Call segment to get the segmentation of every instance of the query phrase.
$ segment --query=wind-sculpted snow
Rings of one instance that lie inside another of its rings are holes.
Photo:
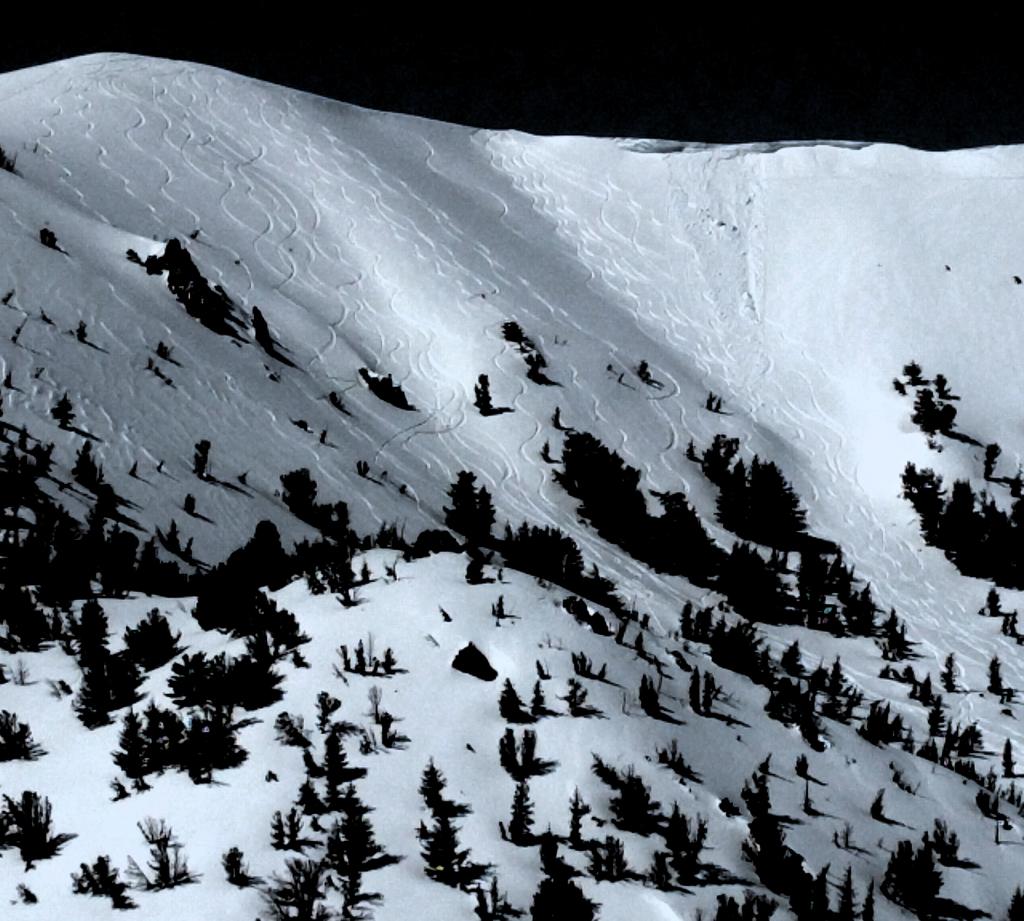
[[[723,547],[734,539],[714,522],[716,492],[684,453],[691,438],[700,452],[719,431],[779,466],[806,504],[811,532],[839,544],[884,611],[895,607],[921,655],[912,667],[935,674],[953,651],[966,693],[946,695],[952,722],[977,720],[989,744],[1024,750],[1024,731],[984,689],[989,659],[1000,656],[1008,684],[1024,687],[1019,647],[977,615],[989,584],[960,576],[940,551],[926,546],[898,478],[908,460],[953,478],[979,475],[983,448],[955,442],[930,452],[890,380],[909,359],[946,375],[961,398],[958,427],[982,443],[999,441],[1005,470],[1021,465],[1020,407],[1024,254],[1024,156],[1017,148],[930,154],[873,144],[759,145],[726,148],[656,142],[527,137],[371,112],[192,64],[99,54],[0,77],[0,146],[17,158],[17,174],[0,171],[0,296],[14,292],[0,314],[4,422],[54,444],[64,480],[83,438],[58,427],[49,410],[66,390],[104,470],[146,536],[176,520],[201,562],[217,563],[271,518],[290,544],[313,533],[281,503],[280,474],[308,466],[325,501],[345,500],[360,533],[396,522],[409,537],[441,523],[448,485],[466,469],[493,495],[499,521],[560,527],[652,624],[648,642],[671,647],[682,603],[716,604],[720,596],[650,570],[583,524],[541,453],[561,454],[561,437],[550,422],[557,406],[565,425],[592,433],[641,472],[644,491],[684,491]],[[863,815],[877,787],[891,784],[887,758],[838,725],[820,767],[836,780],[819,808],[854,823],[866,849],[857,879],[879,878],[895,840],[919,835],[947,805],[981,871],[948,873],[950,897],[1001,915],[1017,880],[1012,848],[991,847],[968,785],[917,760],[921,793],[893,808],[911,830],[876,827]],[[371,771],[371,801],[407,862],[387,872],[384,918],[468,916],[464,901],[425,882],[415,855],[416,775],[431,752],[465,789],[486,789],[497,736],[480,735],[488,757],[464,758],[462,737],[430,747],[427,706],[403,690],[397,715],[408,715],[417,754],[394,755],[399,772]],[[763,718],[764,690],[723,672],[743,728],[700,719],[705,749],[686,748],[711,786],[664,786],[660,797],[711,813],[776,745],[790,764],[799,736]],[[125,258],[159,256],[170,238],[182,242],[205,280],[231,297],[246,325],[238,343],[203,330],[156,277]],[[809,664],[841,656],[846,676],[873,698],[891,698],[923,741],[926,715],[878,672],[884,664],[873,644],[789,627],[763,630],[775,655],[798,637]],[[507,808],[476,798],[475,857],[519,868],[504,876],[517,904],[527,905],[535,874],[523,851],[501,845],[492,833]],[[37,735],[51,751],[70,717],[41,690],[3,686],[4,701],[48,714]],[[546,628],[534,623],[528,649],[494,643],[492,665],[527,686]],[[738,851],[747,826],[713,812],[714,859],[751,880]],[[211,875],[228,840],[207,838],[196,813],[178,830]],[[54,797],[56,817],[76,831],[105,800],[107,775],[86,801]],[[545,358],[550,387],[529,379],[523,354],[502,334],[514,320]],[[790,830],[794,847],[815,858],[829,850],[832,826],[815,819]],[[605,738],[597,721],[578,720],[554,756],[567,761]],[[572,790],[568,774],[538,784],[538,815],[560,815]],[[647,918],[689,917],[683,898],[636,888]],[[425,637],[437,606],[418,599],[408,656],[441,656]],[[338,612],[290,587],[282,595],[304,606],[336,646]],[[399,385],[414,410],[401,410],[371,393],[359,369]],[[663,738],[634,729],[615,751],[640,763]],[[109,764],[112,730],[83,734],[83,758]],[[275,790],[244,770],[268,818],[295,790]],[[478,375],[488,375],[495,404],[513,411],[485,417],[472,404]],[[563,618],[556,600],[521,581],[517,601]],[[257,346],[250,323],[258,306],[285,363]],[[605,921],[635,916],[624,898],[599,885]],[[211,440],[211,482],[192,475],[193,445]],[[165,382],[146,367],[159,341],[174,347]],[[800,785],[775,782],[783,813],[800,811]],[[316,687],[294,672],[295,709],[311,708]],[[54,653],[38,669],[75,680],[71,660]],[[75,840],[70,866],[114,846]],[[444,583],[469,606],[455,563],[444,558]],[[40,787],[63,777],[52,754],[38,766]],[[284,758],[265,724],[247,740]],[[74,917],[105,917],[93,900],[75,896]],[[147,808],[140,798],[117,828],[129,831]],[[667,693],[684,701],[686,673],[669,679]],[[89,505],[71,490],[62,499],[82,519]],[[723,398],[722,415],[703,409],[709,390]],[[4,793],[30,780],[25,772],[3,777]],[[194,493],[201,518],[182,513],[185,494]],[[415,571],[430,592],[435,574],[426,561]],[[40,244],[40,229],[53,230],[62,252]],[[230,822],[241,823],[248,800],[234,798]],[[646,669],[630,658],[629,693]],[[1005,591],[1004,608],[1021,606],[1021,593]],[[594,657],[625,655],[609,641]],[[220,642],[197,631],[189,644]]]

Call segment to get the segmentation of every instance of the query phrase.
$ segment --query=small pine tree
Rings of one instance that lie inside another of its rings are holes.
[[[322,902],[324,898],[322,879],[326,869],[322,862],[311,860],[291,859],[286,862],[288,878],[272,877],[272,884],[265,890],[264,897],[276,921],[329,921],[331,916]]]
[[[474,388],[475,397],[474,404],[483,416],[491,415],[494,413],[489,387],[489,377],[485,374],[480,374],[477,382]]]
[[[861,911],[860,921],[875,921],[874,902],[874,881],[872,878],[869,883],[864,902]]]
[[[77,894],[87,894],[95,896],[107,896],[111,898],[113,909],[123,910],[135,908],[135,904],[127,894],[128,885],[118,878],[119,871],[111,866],[109,856],[99,856],[91,866],[84,863],[80,864],[80,872],[71,874],[73,885],[73,891]]]
[[[326,791],[325,804],[328,811],[336,811],[341,806],[341,786],[365,776],[368,771],[364,768],[353,768],[349,766],[342,742],[342,732],[336,725],[325,739],[323,768],[326,781]]]
[[[66,391],[51,410],[51,415],[58,423],[60,428],[65,429],[69,429],[76,416],[67,392]]]
[[[954,653],[949,653],[945,660],[941,677],[944,690],[948,693],[953,693],[957,690],[956,681],[956,663]]]
[[[1001,663],[998,657],[994,656],[990,661],[988,668],[988,690],[992,693],[1000,696],[1004,693],[1005,689],[1002,678],[1001,669]]]
[[[209,456],[212,445],[209,440],[203,439],[196,443],[194,448],[193,467],[194,474],[199,478],[204,480],[209,478]]]
[[[524,779],[517,783],[512,803],[511,816],[509,827],[509,838],[512,843],[522,847],[533,843],[532,827],[533,823],[533,805],[529,795],[529,785]]]
[[[586,897],[578,885],[570,879],[547,877],[542,879],[535,893],[531,906],[531,921],[597,921],[598,906]]]
[[[241,888],[251,886],[256,882],[255,878],[249,875],[247,866],[245,865],[243,852],[238,847],[233,847],[222,856],[222,865],[225,871],[228,882]]]
[[[373,827],[366,816],[373,810],[360,800],[353,785],[349,784],[340,803],[341,819],[334,824],[325,843],[324,863],[340,875],[342,882],[343,909],[346,915],[355,917],[358,906],[365,903],[374,903],[380,900],[380,894],[362,891],[362,878],[365,873],[396,863],[400,858],[388,854],[382,846],[376,842]]]
[[[20,722],[14,713],[5,710],[0,712],[0,762],[15,760],[35,760],[46,753],[33,739],[29,724]]]
[[[985,480],[991,480],[994,472],[997,461],[1002,452],[1000,446],[996,443],[989,443],[985,449],[983,474]]]
[[[146,756],[147,744],[143,734],[141,721],[134,711],[130,710],[124,717],[119,738],[119,750],[114,753],[114,761],[118,768],[132,781],[137,790],[146,789],[144,778],[150,769]]]
[[[49,800],[33,791],[23,791],[20,798],[16,800],[4,795],[4,808],[0,815],[0,838],[4,845],[18,847],[26,870],[31,869],[37,861],[54,857],[66,843],[78,835],[70,833],[52,834],[52,808]]]
[[[425,863],[425,871],[427,876],[436,881],[454,887],[465,888],[485,874],[490,867],[473,863],[469,859],[470,849],[460,849],[458,829],[448,816],[443,814],[435,816],[434,827],[426,830],[422,833],[423,845],[421,853]]]
[[[538,718],[548,715],[545,697],[540,679],[535,682],[533,689],[530,712],[533,717]]]
[[[1012,745],[1011,740],[1007,737],[1002,754],[1002,766],[1004,778],[1012,778],[1016,776]]]
[[[179,885],[198,882],[198,875],[190,871],[182,852],[182,846],[164,821],[147,818],[144,823],[136,823],[150,849],[150,859],[147,865],[150,872],[146,874],[133,859],[129,858],[128,876],[141,886],[147,889],[159,890],[175,887]]]
[[[701,675],[699,669],[695,668],[690,678],[688,695],[690,706],[694,713],[699,714],[704,714],[701,687]]]
[[[870,814],[875,820],[885,821],[884,800],[884,788],[878,791],[874,800],[870,808]]]
[[[582,848],[585,844],[582,834],[582,824],[584,817],[591,813],[591,808],[582,798],[578,787],[576,787],[570,803],[570,827],[569,840],[570,846],[576,849]]]
[[[510,679],[506,678],[499,700],[499,711],[502,718],[510,722],[521,723],[530,723],[536,719],[526,710]]]

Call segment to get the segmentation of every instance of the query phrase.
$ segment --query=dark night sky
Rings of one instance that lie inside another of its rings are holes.
[[[780,39],[761,31],[758,25],[673,28],[672,24],[594,39],[570,30],[527,47],[501,41],[484,27],[459,40],[429,30],[360,30],[353,21],[332,27],[337,40],[304,38],[254,45],[240,39],[212,39],[111,31],[65,40],[21,37],[16,45],[0,39],[3,71],[83,53],[112,50],[195,60],[369,107],[433,117],[481,127],[512,127],[539,133],[651,137],[712,142],[800,139],[882,140],[935,149],[1024,141],[1024,38],[1019,49],[1012,25],[994,14],[976,14],[969,28],[958,23],[941,40],[921,39],[916,30],[848,23],[804,41],[797,32]]]

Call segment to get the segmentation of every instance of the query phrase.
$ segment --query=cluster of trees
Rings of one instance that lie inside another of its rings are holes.
[[[743,622],[729,623],[724,616],[715,618],[711,608],[695,610],[688,602],[680,615],[680,632],[684,639],[708,644],[712,660],[722,667],[746,676],[771,691],[764,709],[770,717],[785,724],[798,727],[807,743],[817,750],[824,749],[824,729],[820,718],[827,718],[848,724],[863,701],[863,695],[845,678],[838,656],[828,668],[822,663],[812,670],[805,669],[798,641],[791,644],[776,663],[753,624]],[[699,669],[694,668],[691,673],[689,700],[692,711],[701,715],[709,715],[718,691],[705,674],[703,684]]]
[[[1024,587],[1024,498],[1015,499],[1008,514],[985,492],[976,494],[968,480],[956,480],[949,492],[945,488],[941,477],[929,468],[919,470],[913,463],[908,463],[902,475],[903,496],[909,500],[917,513],[923,537],[928,544],[943,550],[946,556],[963,574],[991,580],[1004,587],[1017,589]]]
[[[542,385],[553,386],[557,383],[550,378],[543,372],[547,365],[546,360],[532,339],[526,335],[521,326],[516,321],[507,321],[502,324],[502,333],[505,340],[513,344],[523,357],[527,367],[527,377],[532,381]]]
[[[134,250],[127,250],[128,260],[145,268],[149,275],[161,275],[167,273],[167,288],[185,309],[187,313],[215,333],[235,339],[241,339],[238,330],[244,327],[236,315],[236,310],[232,301],[219,285],[211,286],[199,271],[188,252],[179,240],[173,238],[168,240],[161,255],[151,255],[143,262]]]
[[[933,908],[943,884],[943,875],[936,865],[935,848],[926,833],[921,844],[917,849],[910,840],[900,841],[888,862],[880,890],[887,898],[920,918],[934,917]]]
[[[620,456],[587,432],[571,430],[566,433],[562,458],[563,469],[554,473],[556,481],[571,495],[579,500],[578,514],[605,538],[658,571],[685,576],[699,585],[710,585],[724,555],[707,533],[695,510],[681,493],[655,493],[663,512],[658,516],[649,514],[644,496],[640,489],[640,471],[624,463]]]
[[[83,678],[73,705],[79,718],[89,729],[111,723],[110,712],[135,703],[141,698],[138,691],[143,679],[143,670],[128,648],[113,654],[109,647],[109,622],[99,603],[92,598],[83,604],[78,619],[69,614],[65,647],[76,656]]]
[[[77,475],[92,494],[93,505],[83,525],[49,496],[42,484],[55,481],[51,473],[53,445],[32,439],[25,432],[0,457],[0,540],[3,544],[2,591],[15,591],[19,586],[36,585],[35,596],[51,605],[91,596],[93,582],[99,581],[105,594],[119,595],[133,589],[151,594],[181,595],[189,592],[189,580],[176,565],[161,559],[155,536],[143,545],[133,532],[120,526],[131,524],[119,513],[120,500],[103,478],[90,450],[83,446],[75,466]],[[7,620],[9,648],[36,649],[39,643],[60,638],[43,625],[40,612],[31,611],[30,599],[23,598],[8,617],[0,608],[0,621]],[[54,571],[62,574],[60,579],[51,578]]]
[[[795,549],[802,546],[802,536],[806,529],[806,514],[797,495],[774,462],[764,461],[755,454],[748,468],[742,459],[732,460],[738,450],[738,440],[718,436],[706,450],[701,462],[702,470],[719,489],[716,507],[717,520],[726,528],[746,540],[778,549]]]
[[[367,368],[361,367],[358,372],[370,391],[379,399],[401,410],[408,411],[415,411],[416,407],[410,403],[402,387],[393,380],[391,374],[380,376],[372,372]]]
[[[132,709],[123,717],[118,748],[113,755],[114,762],[138,791],[149,789],[147,777],[170,769],[184,771],[195,784],[211,782],[213,771],[233,768],[243,763],[248,755],[237,742],[237,731],[248,723],[233,721],[234,706],[222,704],[209,704],[191,709],[183,720],[174,709],[162,709],[151,701],[140,716]]]
[[[937,374],[932,382],[923,378],[921,366],[914,360],[903,367],[903,374],[906,379],[894,378],[892,387],[902,395],[908,395],[907,386],[916,388],[912,421],[929,436],[929,445],[936,448],[935,436],[939,434],[950,435],[953,429],[957,411],[952,402],[960,398],[950,393],[948,381],[943,374]],[[932,383],[934,390],[927,385]]]
[[[852,873],[848,871],[840,890],[838,910],[834,913],[828,883],[829,865],[825,865],[816,876],[811,874],[802,855],[787,844],[785,831],[780,817],[773,813],[767,776],[757,771],[743,788],[742,795],[750,813],[749,834],[742,847],[744,856],[751,864],[761,882],[771,891],[788,898],[790,909],[798,921],[816,921],[837,916],[848,921],[854,921],[855,894],[852,881]],[[860,919],[873,919],[873,890],[868,889]]]
[[[275,875],[262,892],[274,919],[317,919],[335,915],[325,904],[328,886],[340,891],[342,918],[369,918],[369,907],[381,901],[381,894],[364,889],[363,875],[398,862],[402,857],[389,854],[377,840],[369,815],[374,810],[361,800],[354,782],[368,775],[367,768],[350,765],[344,740],[360,731],[356,724],[336,718],[342,702],[325,691],[317,696],[317,729],[323,736],[321,759],[313,756],[314,745],[300,717],[281,712],[275,722],[281,742],[301,749],[306,776],[298,791],[294,806],[285,813],[275,812],[271,825],[271,844],[277,850],[298,852],[302,856],[287,860],[285,875]],[[224,866],[230,882],[242,886],[256,882],[244,868],[242,852],[235,849],[224,856]],[[312,849],[321,850],[319,859],[304,856]],[[371,695],[371,702],[377,711],[381,698]],[[308,817],[310,826],[308,832],[304,822]]]
[[[556,480],[580,502],[578,513],[604,537],[657,570],[683,576],[700,585],[713,585],[726,595],[731,606],[750,620],[774,623],[795,623],[840,634],[875,635],[875,606],[869,586],[855,588],[853,569],[846,566],[838,547],[806,536],[800,502],[775,465],[755,457],[749,472],[740,460],[733,462],[739,442],[718,435],[700,461],[707,476],[720,485],[720,516],[725,524],[742,535],[774,548],[767,558],[750,543],[739,541],[726,553],[712,541],[695,510],[681,493],[653,493],[663,509],[659,516],[649,514],[639,483],[641,473],[587,432],[568,431],[563,452],[563,470],[555,473]],[[801,547],[796,594],[789,589],[787,548]]]
[[[553,583],[604,606],[619,614],[624,613],[623,601],[617,596],[614,582],[600,574],[595,564],[587,569],[578,546],[572,538],[553,526],[540,527],[523,522],[516,531],[507,523],[503,539],[498,546],[508,566],[542,580]]]
[[[356,536],[351,532],[348,506],[343,500],[332,503],[317,503],[318,484],[311,474],[308,468],[299,468],[281,476],[282,500],[292,513],[305,522],[316,528],[328,539],[335,542],[339,549],[351,551],[356,541]]]
[[[685,450],[688,459],[698,462],[704,475],[719,488],[717,516],[722,525],[745,539],[780,549],[795,549],[805,545],[806,514],[797,495],[774,462],[764,461],[755,453],[749,467],[739,457],[739,440],[718,433],[699,456],[692,439]]]
[[[692,819],[682,813],[675,802],[667,816],[658,802],[653,799],[650,789],[631,765],[621,772],[593,755],[592,771],[612,792],[608,805],[615,828],[645,837],[660,835],[662,844],[655,853],[651,867],[645,877],[660,888],[667,889],[677,886],[690,886],[702,882],[707,868],[700,859],[707,839],[708,824],[702,816]],[[587,842],[591,855],[591,872],[598,878],[628,878],[631,874],[623,855],[622,842],[613,836],[608,836],[603,843]],[[571,806],[572,815],[576,816],[579,806],[577,793]]]

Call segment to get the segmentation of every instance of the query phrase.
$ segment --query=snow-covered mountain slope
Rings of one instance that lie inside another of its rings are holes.
[[[715,491],[683,451],[722,432],[780,466],[806,504],[811,532],[839,544],[883,609],[896,608],[935,679],[947,653],[955,652],[967,693],[947,695],[950,719],[978,723],[991,749],[1024,741],[1012,711],[983,692],[990,657],[1000,656],[1008,684],[1024,686],[1016,644],[976,614],[990,585],[964,576],[924,541],[898,481],[907,461],[977,480],[982,447],[952,442],[940,455],[930,451],[890,381],[910,359],[947,376],[960,396],[958,428],[1003,448],[1001,469],[1013,471],[1024,451],[1018,420],[1024,231],[1018,224],[1024,157],[1017,148],[933,154],[879,145],[707,147],[488,132],[366,111],[196,65],[104,54],[0,76],[0,146],[16,160],[16,173],[0,171],[0,296],[13,292],[0,309],[5,421],[54,444],[64,480],[83,439],[49,416],[66,391],[106,473],[144,534],[175,520],[200,560],[215,564],[251,535],[259,519],[274,520],[288,544],[312,534],[280,501],[280,475],[301,466],[314,471],[323,501],[345,500],[360,533],[392,521],[412,535],[442,523],[446,489],[460,469],[472,470],[494,498],[499,520],[561,527],[652,625],[646,641],[669,663],[681,604],[717,602],[719,596],[652,570],[594,534],[540,456],[545,442],[561,453],[551,414],[598,437],[641,471],[645,490],[684,491],[724,547],[733,538],[714,523]],[[394,584],[374,583],[352,613],[289,585],[279,596],[314,638],[310,672],[288,669],[284,709],[312,718],[316,692],[333,685],[333,649],[372,630],[417,666],[393,682],[410,749],[377,757],[361,789],[387,847],[407,860],[380,873],[381,918],[471,917],[471,901],[424,878],[415,838],[418,775],[430,754],[476,811],[465,827],[476,858],[496,863],[515,904],[526,906],[537,882],[536,854],[498,841],[495,823],[507,815],[513,785],[497,765],[497,688],[482,691],[447,666],[466,638],[476,637],[500,673],[525,692],[546,634],[593,655],[631,695],[650,668],[621,647],[576,628],[557,604],[563,595],[507,571],[506,599],[524,618],[496,632],[485,614],[497,588],[462,585],[463,561],[443,555],[409,565]],[[0,687],[0,706],[27,718],[49,755],[37,763],[1,767],[2,792],[34,787],[52,797],[57,828],[80,833],[62,855],[23,876],[14,858],[2,865],[4,898],[24,878],[56,915],[105,917],[107,902],[71,895],[68,873],[103,852],[122,865],[140,817],[165,812],[206,881],[141,902],[149,917],[181,917],[199,904],[241,919],[260,911],[257,897],[223,883],[218,855],[238,843],[262,876],[283,863],[269,847],[269,815],[292,800],[299,782],[292,751],[273,742],[272,717],[240,734],[251,760],[208,789],[171,774],[129,801],[107,804],[117,727],[87,732],[44,684]],[[533,788],[539,820],[563,823],[575,784],[597,802],[608,792],[589,773],[591,750],[622,766],[634,761],[660,800],[711,817],[711,861],[753,881],[739,851],[747,823],[717,811],[771,749],[788,767],[803,743],[761,711],[768,692],[711,665],[695,646],[691,661],[719,677],[744,728],[690,716],[680,728],[618,713],[614,721],[552,720],[538,727],[541,752],[562,764]],[[831,782],[814,795],[822,816],[789,829],[789,841],[817,870],[852,863],[858,887],[882,876],[889,849],[948,817],[979,870],[948,870],[944,895],[999,916],[1018,881],[1015,846],[998,846],[959,777],[898,751],[875,750],[844,726],[831,725],[832,748],[812,759],[812,773]],[[164,282],[125,257],[159,255],[170,237],[182,241],[204,277],[221,286],[247,323],[239,341],[210,332],[185,313]],[[873,643],[778,626],[763,631],[776,655],[796,637],[812,663],[841,655],[846,674],[873,699],[890,698],[924,739],[925,712],[878,673],[883,663]],[[608,921],[629,916],[683,918],[714,905],[714,886],[690,895],[599,883],[585,886]],[[704,782],[686,790],[645,759],[674,734]],[[545,356],[552,387],[528,380],[523,357],[501,330],[515,320]],[[55,650],[25,656],[35,677],[79,681],[74,661]],[[358,370],[393,376],[416,409],[406,412],[377,399]],[[184,602],[163,603],[193,651],[223,640],[196,630]],[[209,438],[213,476],[229,483],[246,472],[245,490],[194,477],[193,446]],[[514,411],[486,418],[473,407],[473,385],[487,373],[494,402]],[[258,305],[287,364],[259,348],[249,317]],[[106,605],[117,632],[154,605],[143,599]],[[773,781],[776,812],[800,814],[801,784]],[[866,808],[883,785],[899,827],[872,822]],[[866,853],[835,851],[831,833],[846,820]],[[96,778],[87,795],[57,790],[86,763]],[[914,798],[891,787],[890,759],[922,785]],[[341,688],[346,718],[358,720],[364,689]],[[675,671],[662,691],[685,701],[687,674]],[[722,396],[727,416],[703,410],[708,390]],[[646,868],[645,843],[630,839],[630,859]],[[634,370],[644,360],[661,387],[645,386]],[[89,502],[69,491],[65,501],[83,519]],[[596,688],[611,715],[622,692]],[[40,244],[40,229],[51,229],[62,252]],[[154,358],[158,341],[173,347],[173,363]],[[444,625],[436,606],[463,611]],[[202,518],[181,511],[190,492]],[[261,780],[268,766],[283,778],[279,786]],[[883,899],[877,917],[899,916]],[[109,833],[88,830],[100,814]],[[347,415],[327,399],[341,393]]]

